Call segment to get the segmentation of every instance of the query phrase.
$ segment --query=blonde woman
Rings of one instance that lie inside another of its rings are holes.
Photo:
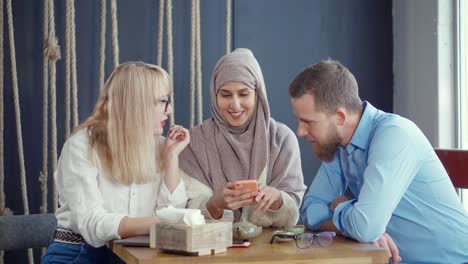
[[[109,252],[106,248],[107,241],[148,233],[150,225],[159,221],[154,215],[156,209],[170,205],[177,207],[185,207],[188,200],[184,183],[180,177],[178,165],[178,154],[188,145],[190,136],[187,130],[179,126],[172,126],[167,135],[166,139],[162,138],[163,128],[172,110],[170,100],[172,85],[167,73],[161,67],[140,62],[128,62],[117,67],[108,79],[92,114],[64,144],[55,174],[60,206],[56,213],[58,227],[53,240],[43,259],[43,263],[103,263],[109,261]]]

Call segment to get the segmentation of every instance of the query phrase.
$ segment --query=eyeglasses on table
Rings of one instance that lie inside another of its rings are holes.
[[[302,249],[310,247],[316,242],[321,246],[324,247],[330,246],[332,243],[336,234],[335,232],[325,231],[326,232],[314,233],[309,233],[295,234],[291,232],[275,232],[272,236],[270,243],[272,244],[276,239],[294,239],[297,247]]]

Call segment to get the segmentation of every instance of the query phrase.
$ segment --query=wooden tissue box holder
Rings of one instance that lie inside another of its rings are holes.
[[[220,221],[215,222],[207,222],[206,224],[189,226],[184,224],[164,223],[158,223],[152,226],[150,230],[150,248],[157,248],[165,252],[199,256],[206,255],[211,255],[227,251],[227,247],[232,246],[232,222]]]

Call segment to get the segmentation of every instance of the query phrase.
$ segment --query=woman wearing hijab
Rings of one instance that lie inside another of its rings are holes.
[[[201,193],[205,189],[205,195],[194,198],[190,206],[197,205],[209,213],[209,217],[216,219],[222,218],[225,210],[233,210],[236,222],[242,217],[260,226],[288,226],[296,224],[299,216],[299,208],[305,189],[301,167],[300,152],[297,140],[293,132],[285,125],[271,118],[263,76],[259,64],[249,49],[238,49],[219,60],[213,72],[210,85],[212,117],[190,130],[191,142],[180,155],[180,167],[186,173],[210,188],[199,188]],[[248,190],[234,190],[234,182],[247,179],[258,180],[259,192],[252,192]]]

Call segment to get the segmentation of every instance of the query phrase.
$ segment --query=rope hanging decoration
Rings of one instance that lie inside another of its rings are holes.
[[[191,129],[194,125],[194,121],[195,117],[194,113],[195,107],[195,99],[194,95],[195,85],[195,57],[196,59],[195,52],[195,43],[196,25],[195,27],[196,20],[195,15],[196,17],[196,0],[192,0],[191,13],[191,43],[190,48],[191,46],[190,59],[190,84],[189,88],[190,106],[190,117],[189,126]]]
[[[113,44],[112,42],[113,47],[114,57],[114,67],[117,67],[119,64],[119,54],[118,35],[117,15],[117,5],[116,0],[111,0],[111,13],[112,21],[111,19],[112,31],[112,38]]]
[[[226,0],[226,22],[225,35],[225,39],[226,51],[225,49],[226,54],[229,54],[231,51],[231,31],[232,11],[232,4],[231,0]]]
[[[13,97],[15,109],[15,116],[17,132],[18,149],[19,161],[20,173],[21,189],[22,193],[24,214],[29,216],[29,207],[27,193],[27,188],[23,148],[20,107],[19,102],[19,94],[17,74],[16,61],[16,55],[14,41],[14,30],[11,0],[7,0],[7,7],[8,25],[10,53],[11,67],[13,90]],[[33,263],[33,254],[32,249],[28,249],[28,257],[29,263]]]
[[[197,89],[198,119],[198,124],[199,124],[203,121],[202,112],[202,79],[201,58],[201,40],[200,19],[200,0],[196,0],[197,4],[196,13],[196,57],[197,66],[196,64],[197,76]]]
[[[194,127],[195,117],[195,91],[197,98],[197,124],[201,123],[203,119],[202,114],[202,92],[201,57],[201,45],[200,22],[200,0],[192,0],[191,17],[191,46],[190,69],[190,123],[190,127]]]
[[[17,132],[18,148],[19,161],[20,173],[22,192],[24,212],[26,216],[29,214],[29,208],[27,196],[26,179],[24,160],[23,143],[22,138],[21,117],[19,101],[19,93],[17,76],[16,59],[16,55],[14,43],[14,28],[12,15],[12,11],[11,0],[7,0],[7,8],[8,24],[9,38],[11,67],[13,90],[13,96],[15,111],[15,116]]]
[[[105,39],[106,33],[106,0],[101,0],[101,15],[100,19],[101,25],[100,39],[101,37],[100,48],[100,55],[99,76],[99,86],[101,90],[102,90],[104,86],[105,72],[105,51],[106,37]]]
[[[71,54],[70,56],[71,49],[70,44],[71,46],[71,6],[70,8],[71,2],[68,0],[66,0],[66,13],[65,18],[66,16],[65,22],[66,26],[65,27],[65,139],[69,138],[70,134],[70,122],[71,118],[70,111],[70,97],[71,85],[70,81],[71,77]]]
[[[49,4],[49,34],[48,41],[46,49],[46,54],[49,59],[49,66],[50,90],[51,132],[51,144],[52,152],[51,150],[52,160],[52,171],[56,171],[57,163],[57,132],[56,109],[56,62],[60,57],[60,49],[58,45],[58,41],[56,37],[55,30],[55,26],[54,9],[53,0],[47,0]],[[58,197],[54,178],[52,178],[53,198],[53,207],[54,213],[57,209],[58,205]]]
[[[4,45],[4,41],[3,37],[4,31],[3,32],[4,23],[3,8],[4,10],[3,1],[0,1],[0,37],[1,35],[0,44],[0,95],[0,155],[0,160],[1,158],[0,165],[0,216],[5,215],[11,215],[14,213],[10,209],[6,207],[5,203],[4,182],[4,151],[3,153],[4,145],[4,138],[3,140],[4,132],[4,87],[4,64],[3,66],[4,56],[3,49]]]
[[[171,79],[171,83],[173,84],[173,59],[172,30],[173,25],[172,24],[172,0],[167,0],[166,11],[167,28],[166,32],[167,36],[167,63],[168,73]],[[170,124],[172,125],[174,124],[175,108],[175,92],[173,89],[172,104],[172,113],[170,116]]]
[[[73,100],[73,127],[76,127],[78,124],[78,116],[77,93],[77,84],[76,61],[76,55],[75,18],[74,0],[66,0],[66,22],[65,41],[66,39],[65,50],[66,50],[65,54],[65,138],[67,139],[70,135],[70,89],[72,94]]]
[[[0,166],[0,216],[4,215],[5,211],[5,204],[4,181],[4,155],[3,151],[4,145],[3,139],[4,133],[4,116],[3,93],[4,88],[3,81],[3,75],[4,71],[3,64],[3,9],[3,1],[0,1],[0,37],[1,35],[0,44],[0,102],[0,157],[1,161]],[[3,256],[3,251],[0,251],[0,256]]]
[[[77,79],[76,56],[76,35],[75,28],[76,30],[75,19],[75,0],[68,0],[70,3],[70,9],[71,31],[71,46],[70,44],[71,52],[71,86],[72,90],[73,120],[73,126],[74,128],[78,126],[78,108],[77,85]]]
[[[163,28],[164,20],[164,8],[165,0],[160,0],[159,3],[159,8],[158,25],[158,29],[157,48],[157,65],[161,66],[162,68],[162,63],[163,43],[163,32],[164,26]]]
[[[49,27],[49,3],[44,0],[43,29],[43,104],[43,118],[42,153],[43,157],[42,164],[42,170],[39,177],[42,199],[40,208],[40,212],[45,215],[48,211],[48,185],[47,187],[48,179],[48,95],[48,62],[47,51]],[[65,133],[67,139],[69,135],[69,127],[70,117],[69,112],[67,109],[65,118],[66,120]],[[65,103],[69,102],[69,90],[70,92],[69,82],[66,82],[65,95]],[[66,20],[66,46],[69,46],[68,20]],[[67,61],[68,70],[66,67],[66,80],[69,80],[69,64]],[[41,256],[45,256],[45,248],[42,248],[41,252],[42,252]],[[65,54],[68,62],[69,54]],[[68,53],[68,48],[66,50]],[[69,109],[69,107],[65,108]]]
[[[40,174],[39,180],[41,188],[42,196],[42,200],[40,210],[41,214],[46,214],[48,211],[47,199],[48,197],[48,188],[47,184],[48,174],[48,95],[48,65],[47,48],[48,42],[49,20],[49,5],[47,1],[44,1],[43,29],[43,95],[43,112],[42,151],[42,170]]]
[[[4,163],[3,165],[4,157],[4,151],[3,153],[4,143],[3,139],[4,133],[4,107],[3,102],[4,102],[3,98],[4,84],[3,80],[4,78],[4,72],[3,63],[4,59],[3,48],[3,29],[4,25],[3,8],[3,1],[0,1],[0,62],[0,120],[0,180],[0,216],[9,215],[13,213],[5,205],[4,180]],[[4,264],[4,251],[0,251],[0,264]]]
[[[166,20],[167,54],[167,71],[170,77],[172,85],[173,83],[173,48],[172,41],[173,43],[172,34],[172,0],[159,0],[159,9],[158,26],[157,49],[157,55],[156,60],[158,65],[162,67],[163,48],[164,22],[164,16],[166,16]],[[171,101],[172,113],[170,116],[170,124],[173,125],[174,124],[175,108],[175,101],[174,90],[173,88],[172,103]]]

